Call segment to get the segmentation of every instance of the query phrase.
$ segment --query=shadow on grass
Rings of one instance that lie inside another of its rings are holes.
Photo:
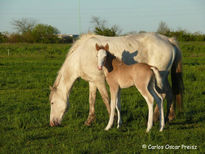
[[[188,112],[184,114],[179,114],[181,115],[177,116],[177,120],[176,118],[175,120],[168,123],[168,126],[174,126],[179,127],[175,129],[192,129],[200,127],[200,123],[204,123],[205,122],[205,118],[201,116],[204,115],[205,115],[204,111],[202,114],[201,112],[199,118],[198,115],[199,113]]]

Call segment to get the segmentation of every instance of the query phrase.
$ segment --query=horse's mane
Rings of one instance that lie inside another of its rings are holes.
[[[78,40],[74,42],[70,49],[69,50],[68,55],[67,53],[66,59],[70,57],[74,51],[76,51],[77,48],[85,41],[94,36],[96,35],[92,33],[87,33],[89,34],[82,34]],[[54,90],[57,86],[58,86],[61,79],[63,77],[62,74],[64,66],[65,66],[67,65],[63,65],[66,64],[67,60],[65,60],[64,63],[61,67],[59,71],[55,81],[53,85]]]
[[[82,34],[78,40],[74,42],[70,49],[69,50],[68,55],[67,53],[67,57],[71,55],[79,46],[79,45],[83,44],[81,43],[83,42],[96,35],[93,33],[89,33],[87,34]]]

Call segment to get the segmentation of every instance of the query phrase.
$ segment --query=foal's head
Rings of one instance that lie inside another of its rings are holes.
[[[104,67],[104,62],[107,55],[107,52],[105,52],[109,50],[109,45],[107,44],[104,46],[100,46],[96,43],[97,56],[98,62],[98,69],[101,70],[102,70],[103,65]]]

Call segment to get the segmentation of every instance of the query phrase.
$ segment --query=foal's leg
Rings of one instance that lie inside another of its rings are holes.
[[[147,103],[149,111],[148,119],[147,128],[146,132],[149,132],[153,125],[153,108],[154,100],[153,96],[152,96],[147,88],[148,88],[148,85],[146,86],[142,89],[138,89],[140,92],[142,96],[143,96]]]
[[[87,120],[85,121],[85,125],[90,126],[93,121],[95,118],[95,107],[96,93],[97,88],[96,87],[94,83],[93,82],[89,82],[89,114]]]
[[[164,114],[163,103],[163,99],[161,94],[159,94],[155,88],[155,86],[154,81],[152,85],[150,85],[150,92],[154,98],[159,108],[160,118],[160,131],[162,131],[164,127],[165,124],[164,119]]]
[[[118,117],[118,121],[117,128],[119,128],[121,126],[122,122],[121,118],[121,114],[120,111],[121,113],[121,108],[120,95],[120,89],[118,90],[117,101],[116,106]]]
[[[166,96],[168,84],[169,84],[168,79],[168,74],[170,73],[166,72],[163,72],[161,75],[163,84],[163,88],[164,89],[160,90],[162,94],[163,98],[163,101]],[[159,119],[159,109],[158,105],[156,105],[154,111],[154,122],[157,122]]]
[[[114,117],[116,105],[117,101],[116,103],[117,99],[118,93],[119,88],[111,87],[110,88],[111,98],[111,102],[110,107],[111,105],[111,111],[109,121],[105,129],[105,130],[109,130],[112,126],[114,121]]]
[[[165,95],[167,102],[167,111],[165,119],[165,122],[168,122],[174,119],[175,117],[173,102],[173,96],[171,87],[168,81],[168,79],[166,79],[164,83],[164,84],[166,87],[163,92],[166,94],[163,94],[163,100]],[[156,105],[154,113],[154,122],[156,122],[158,120],[159,116],[159,110],[158,105]]]

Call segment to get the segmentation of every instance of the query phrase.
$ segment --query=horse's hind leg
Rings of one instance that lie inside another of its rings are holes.
[[[167,80],[168,85],[167,83],[168,87],[166,93],[167,107],[167,111],[165,121],[167,122],[173,120],[175,117],[174,107],[173,104],[174,106],[173,101],[173,96],[171,87],[168,81]]]
[[[85,125],[90,126],[91,124],[95,119],[95,107],[96,93],[97,89],[94,83],[93,82],[89,82],[89,114],[87,120],[85,121]]]

